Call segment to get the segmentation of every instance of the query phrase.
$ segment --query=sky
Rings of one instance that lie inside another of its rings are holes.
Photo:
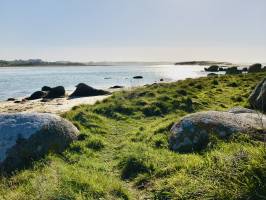
[[[178,61],[201,60],[215,60],[237,62],[266,62],[266,0],[22,0],[0,0],[0,59],[20,59],[39,58],[51,61],[60,60],[83,61]]]

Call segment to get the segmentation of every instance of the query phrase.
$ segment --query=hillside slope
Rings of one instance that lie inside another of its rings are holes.
[[[11,177],[7,178],[2,177],[0,184],[0,198],[5,199],[51,199],[55,200],[86,199],[235,199],[266,199],[266,150],[263,142],[254,140],[248,135],[237,136],[227,141],[214,141],[205,151],[186,154],[174,153],[168,149],[168,140],[169,130],[174,122],[189,113],[206,110],[227,110],[234,106],[248,106],[247,99],[251,91],[260,80],[265,77],[266,73],[189,79],[172,83],[164,83],[151,85],[126,91],[117,92],[109,98],[92,106],[88,105],[79,106],[62,116],[73,122],[81,131],[78,142],[73,143],[69,149],[62,155],[50,155],[41,161],[35,163],[33,168],[18,172]]]

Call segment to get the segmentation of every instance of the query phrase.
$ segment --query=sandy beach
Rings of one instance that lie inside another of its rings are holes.
[[[20,103],[16,103],[8,101],[4,101],[0,102],[0,113],[6,113],[27,112],[34,112],[47,113],[60,114],[64,112],[68,111],[75,106],[77,106],[83,104],[87,104],[92,105],[96,103],[97,101],[101,101],[106,98],[110,96],[111,95],[106,95],[102,96],[84,97],[70,99],[66,97],[67,98],[59,98],[53,99],[47,102],[42,102],[41,99],[37,100],[27,101]]]

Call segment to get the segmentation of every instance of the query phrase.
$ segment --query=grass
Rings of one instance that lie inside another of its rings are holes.
[[[248,135],[240,135],[228,141],[218,141],[202,152],[186,154],[174,153],[168,149],[168,142],[169,130],[174,123],[187,114],[194,112],[206,110],[227,110],[235,106],[248,106],[247,98],[254,87],[266,74],[262,73],[253,74],[189,79],[172,83],[163,83],[137,88],[127,91],[117,92],[107,99],[93,106],[85,105],[76,107],[63,115],[77,126],[81,133],[78,141],[74,142],[62,155],[49,155],[42,160],[34,164],[34,168],[25,170],[15,173],[10,177],[2,177],[0,183],[0,198],[9,200],[26,199],[78,200],[89,199],[155,199],[159,200],[176,199],[266,199],[266,150],[262,142],[252,140]]]

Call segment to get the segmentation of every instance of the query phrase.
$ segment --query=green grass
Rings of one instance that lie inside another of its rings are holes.
[[[169,130],[174,123],[187,114],[194,112],[206,110],[226,110],[234,106],[248,106],[247,98],[254,87],[266,74],[262,73],[255,74],[189,79],[172,83],[162,83],[115,93],[109,98],[92,106],[84,105],[76,107],[71,111],[62,115],[77,126],[81,132],[78,141],[73,143],[62,155],[50,155],[35,164],[33,169],[26,169],[16,173],[10,177],[2,177],[0,184],[0,198],[9,200],[26,199],[78,200],[89,199],[168,199],[266,199],[266,152],[263,142],[254,141],[247,135],[240,135],[228,141],[218,141],[202,152],[186,154],[174,153],[168,149],[168,142]]]

